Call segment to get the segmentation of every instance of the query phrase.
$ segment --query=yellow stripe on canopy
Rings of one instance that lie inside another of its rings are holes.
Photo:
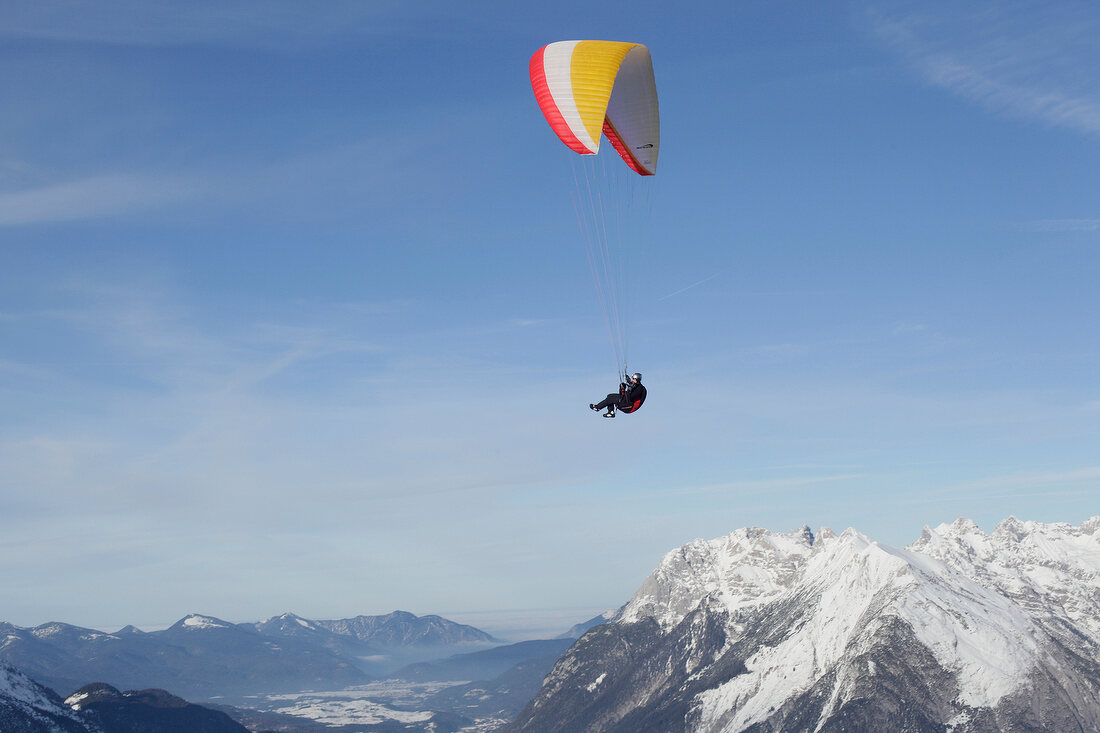
[[[583,123],[593,141],[599,142],[608,104],[618,71],[626,54],[638,44],[634,43],[591,40],[577,42],[571,61],[571,81],[573,96]]]

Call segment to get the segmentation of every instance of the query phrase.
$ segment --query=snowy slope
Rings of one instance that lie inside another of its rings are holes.
[[[783,704],[792,694],[810,689],[816,681],[848,657],[866,651],[874,642],[874,635],[866,633],[868,625],[889,616],[904,621],[943,667],[958,674],[960,703],[975,707],[989,707],[1023,683],[1039,644],[1035,640],[1039,633],[1027,615],[1004,597],[946,569],[942,563],[914,552],[885,547],[850,529],[839,537],[826,539],[804,560],[788,593],[806,599],[799,629],[773,646],[764,646],[744,661],[748,672],[701,696],[699,706],[704,729],[735,707],[738,712],[727,725],[733,731],[766,719],[769,711]],[[843,690],[839,689],[827,713],[844,702]]]
[[[9,667],[0,664],[0,731],[14,733],[18,731],[22,733],[100,733],[99,729],[87,723],[74,711],[63,703],[55,693],[34,682],[29,677]]]
[[[816,537],[806,528],[785,535],[751,527],[711,541],[697,540],[667,554],[614,621],[584,636],[559,662],[536,699],[516,721],[513,730],[556,730],[554,720],[590,730],[722,731],[807,729],[986,730],[1100,730],[1100,517],[1078,527],[1006,520],[989,536],[967,519],[925,531],[917,542],[904,550],[882,545],[851,529],[840,535],[822,529]]]
[[[1012,599],[1049,629],[1061,626],[1074,629],[1075,633],[1065,638],[1073,645],[1081,644],[1095,653],[1100,645],[1100,517],[1095,517],[1078,527],[1066,524],[1045,524],[1008,519],[1000,523],[989,536],[983,533],[973,522],[963,519],[925,531],[911,549],[924,555],[938,559],[955,571]]]

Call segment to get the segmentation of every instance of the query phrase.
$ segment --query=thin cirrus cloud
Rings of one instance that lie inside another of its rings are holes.
[[[888,4],[868,14],[872,32],[905,60],[926,82],[949,91],[997,113],[1007,114],[1092,135],[1100,135],[1100,88],[1093,74],[1081,74],[1082,64],[1100,64],[1094,40],[1100,32],[1100,16],[1083,3],[1052,4],[1024,2],[1020,3],[987,3],[961,8],[955,4]]]
[[[0,227],[14,227],[121,217],[177,205],[215,201],[241,204],[247,200],[282,199],[294,201],[293,193],[307,193],[310,187],[299,182],[313,177],[284,174],[286,170],[322,170],[329,152],[289,160],[279,164],[254,170],[232,170],[202,174],[178,173],[108,173],[61,181],[24,189],[0,192]],[[325,193],[324,187],[313,185],[314,193]],[[336,189],[335,183],[328,188]]]
[[[281,0],[248,0],[232,3],[197,1],[146,2],[142,0],[118,0],[110,4],[95,5],[75,0],[14,0],[5,9],[4,19],[0,23],[0,36],[58,41],[86,42],[135,46],[159,46],[193,44],[233,46],[292,47],[316,42],[340,35],[378,35],[396,32],[400,9],[404,10],[406,4],[381,0],[363,3],[352,0],[334,0],[317,9]]]
[[[14,189],[0,190],[0,228],[123,217],[180,205],[247,207],[253,205],[266,206],[269,213],[279,215],[295,211],[307,213],[350,211],[358,217],[366,206],[389,210],[405,201],[425,196],[425,174],[435,163],[434,155],[461,131],[452,131],[446,139],[425,134],[426,127],[405,124],[401,129],[375,131],[363,137],[316,148],[289,150],[279,159],[249,168],[218,156],[190,169],[153,168],[148,170],[108,172],[79,176]],[[466,126],[479,124],[479,116],[455,114]]]
[[[1022,229],[1033,232],[1044,233],[1087,232],[1095,232],[1100,231],[1100,219],[1046,219],[1027,222],[1021,225]]]
[[[987,477],[956,485],[950,488],[939,491],[933,494],[948,494],[963,497],[977,493],[990,492],[1010,492],[1010,495],[1033,495],[1028,492],[1039,492],[1034,495],[1047,495],[1051,488],[1081,488],[1092,492],[1092,487],[1100,477],[1100,466],[1088,466],[1067,470],[1044,472],[1031,472]]]
[[[872,474],[852,472],[843,473],[771,479],[738,481],[698,486],[679,487],[668,493],[675,494],[691,494],[710,493],[718,491],[732,491],[758,493],[764,493],[786,489],[804,488],[828,483],[861,480],[871,478]]]
[[[108,174],[57,183],[29,189],[0,193],[0,227],[7,227],[56,222],[102,218],[129,213],[200,195],[200,191],[193,181],[171,178],[160,178],[126,174]]]

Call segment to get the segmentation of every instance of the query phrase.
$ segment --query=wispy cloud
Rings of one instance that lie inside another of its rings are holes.
[[[1040,120],[1049,124],[1073,128],[1092,134],[1100,134],[1100,101],[1079,97],[1058,89],[1040,89],[1012,83],[996,78],[992,71],[933,54],[922,60],[921,65],[930,81],[976,101],[993,110],[1013,113]]]
[[[502,407],[529,386],[530,375],[506,363],[472,362],[462,354],[440,354],[440,347],[469,337],[413,328],[386,331],[394,304],[295,303],[293,309],[265,313],[264,322],[222,317],[209,319],[164,281],[134,277],[126,284],[84,281],[55,286],[53,307],[22,312],[4,335],[10,345],[27,344],[0,367],[18,398],[10,399],[0,420],[0,459],[10,494],[27,500],[22,516],[41,515],[86,495],[126,503],[143,516],[176,516],[184,527],[212,501],[248,503],[279,497],[271,522],[305,522],[290,506],[307,506],[322,496],[334,501],[387,501],[392,509],[413,496],[473,496],[510,487],[572,481],[604,460],[597,453],[573,466],[559,460],[582,449],[585,438],[556,424],[559,418],[501,420]],[[561,404],[581,392],[577,385],[545,384],[547,403]],[[58,350],[33,335],[45,331],[69,345]],[[0,524],[20,521],[9,511]],[[372,517],[389,510],[375,506]]]
[[[358,216],[366,206],[387,207],[401,201],[403,196],[423,196],[424,183],[421,175],[433,145],[443,145],[439,135],[430,136],[407,124],[403,129],[372,134],[366,137],[309,150],[290,150],[283,158],[252,167],[222,159],[212,159],[186,169],[154,168],[141,171],[105,172],[25,185],[0,188],[0,228],[120,217],[181,205],[227,206],[248,212],[250,204],[260,205],[268,216],[292,216],[296,213],[354,211]]]
[[[1025,222],[1018,226],[1027,231],[1043,233],[1076,232],[1095,232],[1100,231],[1100,219],[1050,219]]]
[[[969,494],[991,492],[1039,491],[1051,487],[1063,487],[1085,483],[1094,483],[1096,492],[1100,493],[1100,465],[1060,471],[1038,472],[1028,472],[988,477],[954,485],[942,492],[946,494]]]
[[[146,2],[142,0],[116,0],[108,5],[89,4],[80,0],[14,0],[6,4],[3,19],[0,23],[0,36],[128,45],[176,45],[187,44],[259,46],[275,48],[300,46],[340,36],[391,34],[412,27],[409,19],[423,19],[434,3],[421,3],[411,10],[407,4],[388,0],[375,0],[365,3],[354,0],[330,0],[322,6],[312,7],[282,0],[243,0],[231,3],[180,0],[161,2]]]
[[[968,4],[963,6],[953,3],[911,4],[887,3],[869,14],[874,33],[891,47],[928,83],[948,90],[996,112],[1027,118],[1093,135],[1100,135],[1100,89],[1095,82],[1095,74],[1081,73],[1100,64],[1095,39],[1100,33],[1100,18],[1089,4],[1055,5],[1029,2]]]
[[[961,337],[948,335],[940,332],[928,324],[915,322],[898,322],[891,329],[892,335],[900,339],[909,339],[915,342],[938,349],[960,346],[968,343],[969,339]]]
[[[753,493],[802,488],[823,484],[869,478],[871,474],[861,473],[844,473],[838,474],[737,481],[695,486],[679,487],[671,491],[676,494],[697,494],[727,491]]]
[[[780,344],[768,344],[756,346],[748,349],[746,353],[751,356],[772,359],[783,359],[804,356],[810,352],[810,346],[803,344],[784,343]]]
[[[201,194],[195,182],[182,179],[155,178],[138,175],[117,174],[97,176],[12,192],[0,193],[0,226],[17,226],[50,222],[103,218],[158,206],[168,202],[192,198]]]

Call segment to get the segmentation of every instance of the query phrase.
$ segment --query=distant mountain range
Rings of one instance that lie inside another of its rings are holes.
[[[484,645],[505,643],[474,627],[456,623],[436,615],[417,616],[403,611],[397,611],[379,616],[362,615],[346,619],[313,621],[288,613],[257,623],[240,625],[254,628],[263,635],[285,638],[310,639],[339,653],[360,656],[383,653],[397,649],[437,649],[467,645]]]
[[[0,622],[0,663],[9,664],[64,695],[90,682],[103,682],[122,689],[163,688],[190,699],[321,689],[337,689],[369,681],[395,667],[424,658],[438,657],[450,650],[477,648],[501,643],[485,632],[435,616],[419,617],[400,611],[382,616],[360,616],[352,619],[312,621],[289,613],[260,622],[236,624],[192,613],[163,631],[143,632],[130,625],[113,634],[56,622],[27,629]]]
[[[612,622],[591,629],[559,659],[537,695],[507,729],[511,732],[722,733],[778,731],[890,731],[895,732],[1100,731],[1100,516],[1077,526],[1005,520],[989,536],[965,518],[930,530],[904,550],[882,545],[851,529],[838,536],[825,528],[815,535],[807,528],[786,535],[746,528],[712,541],[696,541],[669,553]]]

